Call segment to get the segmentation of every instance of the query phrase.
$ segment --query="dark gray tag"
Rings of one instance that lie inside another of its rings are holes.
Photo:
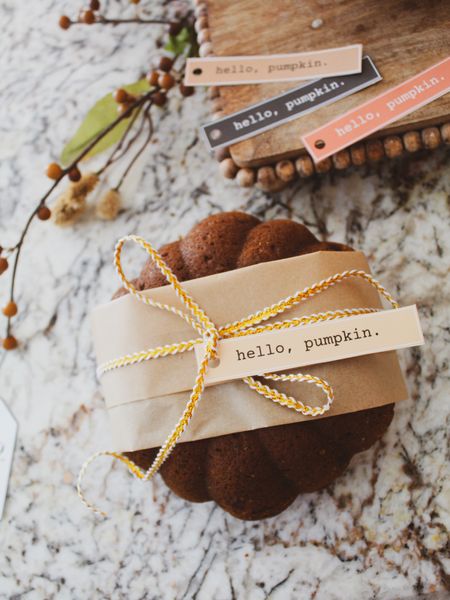
[[[324,78],[309,82],[285,93],[249,107],[201,127],[201,131],[209,147],[213,150],[246,139],[311,112],[367,87],[381,80],[381,76],[370,57],[366,56],[362,59],[362,72],[351,75]]]

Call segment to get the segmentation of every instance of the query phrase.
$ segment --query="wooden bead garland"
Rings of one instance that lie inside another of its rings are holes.
[[[338,152],[332,156],[333,163],[334,167],[338,170],[343,170],[349,168],[351,165],[351,159],[349,150],[345,149]]]
[[[442,139],[445,144],[449,144],[450,142],[450,123],[445,123],[441,128],[441,133]]]
[[[395,158],[402,155],[403,151],[403,144],[402,139],[398,136],[392,135],[384,138],[384,147],[385,153],[388,158]]]
[[[438,127],[429,127],[422,130],[422,140],[425,148],[430,149],[434,149],[438,147],[441,143],[441,137],[440,132]]]
[[[296,177],[296,172],[295,167],[293,162],[289,160],[284,160],[277,163],[275,167],[275,171],[278,178],[285,182],[289,182],[293,181]]]
[[[242,168],[237,172],[236,179],[237,183],[242,187],[246,188],[251,187],[255,184],[255,170],[251,168]]]
[[[312,159],[307,155],[302,156],[295,161],[296,170],[300,178],[308,178],[312,176],[315,172],[314,165]]]
[[[367,158],[365,146],[363,142],[360,142],[350,147],[350,153],[352,164],[355,166],[360,166],[366,163]]]
[[[263,191],[272,192],[280,191],[282,189],[286,186],[286,182],[283,181],[277,177],[276,173],[274,168],[270,166],[263,166],[258,169],[257,173],[257,177],[256,186]]]
[[[310,156],[306,153],[295,159],[283,159],[274,164],[257,167],[239,167],[230,155],[229,149],[225,148],[215,151],[215,156],[218,161],[222,175],[229,179],[235,179],[240,187],[248,188],[254,185],[263,191],[274,192],[281,190],[297,178],[306,179],[316,174],[326,173],[333,169],[345,170],[352,166],[361,166],[368,163],[376,163],[386,157],[391,159],[401,157],[405,152],[414,153],[424,148],[429,150],[437,148],[442,144],[450,144],[450,122],[440,126],[428,127],[420,131],[411,131],[401,134],[389,135],[382,139],[369,139],[357,143],[316,164],[312,160]],[[203,57],[213,55],[213,49],[207,14],[207,6],[203,0],[194,0],[196,5],[196,17],[195,28],[199,45],[199,54]],[[208,98],[213,101],[213,119],[223,118],[223,108],[220,98],[220,88],[211,85],[207,92]]]
[[[238,171],[238,167],[232,158],[226,158],[220,162],[220,168],[222,175],[226,178],[230,179],[234,179]]]
[[[416,152],[422,148],[422,142],[420,133],[417,131],[411,131],[404,134],[403,138],[403,142],[406,150],[411,153]]]

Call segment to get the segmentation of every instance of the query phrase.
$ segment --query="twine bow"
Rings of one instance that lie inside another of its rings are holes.
[[[193,388],[183,413],[175,427],[159,450],[151,466],[145,471],[123,454],[104,450],[93,454],[83,465],[80,471],[77,484],[77,493],[84,505],[94,512],[106,516],[105,512],[101,511],[86,499],[82,490],[82,482],[87,468],[98,456],[110,456],[124,463],[135,477],[147,482],[156,474],[170,454],[188,425],[204,391],[206,373],[213,360],[217,358],[217,347],[219,340],[294,327],[352,316],[377,312],[376,308],[356,308],[330,311],[269,323],[263,323],[336,284],[350,278],[359,278],[369,283],[395,308],[399,308],[398,304],[379,282],[363,270],[349,270],[334,275],[293,294],[274,304],[244,318],[221,327],[217,327],[199,305],[183,288],[178,279],[160,255],[149,243],[139,236],[129,235],[120,239],[115,248],[114,261],[117,272],[125,288],[136,298],[147,305],[174,313],[192,326],[201,337],[190,340],[149,349],[123,356],[100,365],[97,372],[99,377],[112,370],[154,359],[189,351],[199,344],[204,344],[204,353],[199,365]],[[176,307],[158,302],[137,290],[124,274],[121,262],[122,248],[127,241],[132,241],[144,249],[164,276],[188,312],[184,312]],[[260,377],[266,380],[315,384],[326,395],[326,402],[321,406],[310,406],[269,386],[250,376],[242,379],[250,388],[267,399],[308,416],[322,415],[330,409],[334,398],[333,389],[326,380],[307,374],[284,374],[266,373]]]

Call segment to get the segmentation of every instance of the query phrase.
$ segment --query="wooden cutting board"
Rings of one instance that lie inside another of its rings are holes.
[[[328,48],[362,42],[365,53],[371,56],[383,77],[383,81],[305,116],[231,146],[232,159],[240,166],[253,166],[270,164],[279,159],[298,156],[305,152],[301,142],[301,135],[431,66],[450,54],[450,0],[206,0],[207,18],[213,53],[217,56],[247,55],[294,52]],[[220,102],[224,114],[228,114],[250,105],[298,86],[299,82],[234,86],[223,86],[220,90]],[[383,136],[389,133],[402,132],[448,121],[450,113],[450,93],[404,117],[372,137]],[[322,25],[315,29],[312,24],[320,18]]]

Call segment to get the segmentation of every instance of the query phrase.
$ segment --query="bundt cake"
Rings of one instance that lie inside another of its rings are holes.
[[[168,487],[180,497],[193,502],[214,501],[229,513],[240,519],[253,520],[274,516],[288,507],[299,494],[320,490],[337,478],[345,469],[353,455],[369,448],[384,434],[393,417],[393,404],[377,408],[321,419],[230,434],[198,441],[179,443],[161,469],[160,473]],[[351,251],[350,247],[331,242],[320,242],[306,227],[291,220],[277,220],[262,222],[254,216],[239,212],[228,212],[210,216],[199,223],[182,239],[163,246],[159,252],[181,281],[202,277],[255,264],[322,250]],[[158,287],[166,284],[164,277],[151,262],[147,261],[140,275],[133,283],[140,290]],[[157,448],[126,453],[130,458],[144,469],[148,468],[157,453]],[[119,289],[115,297],[127,292]]]

